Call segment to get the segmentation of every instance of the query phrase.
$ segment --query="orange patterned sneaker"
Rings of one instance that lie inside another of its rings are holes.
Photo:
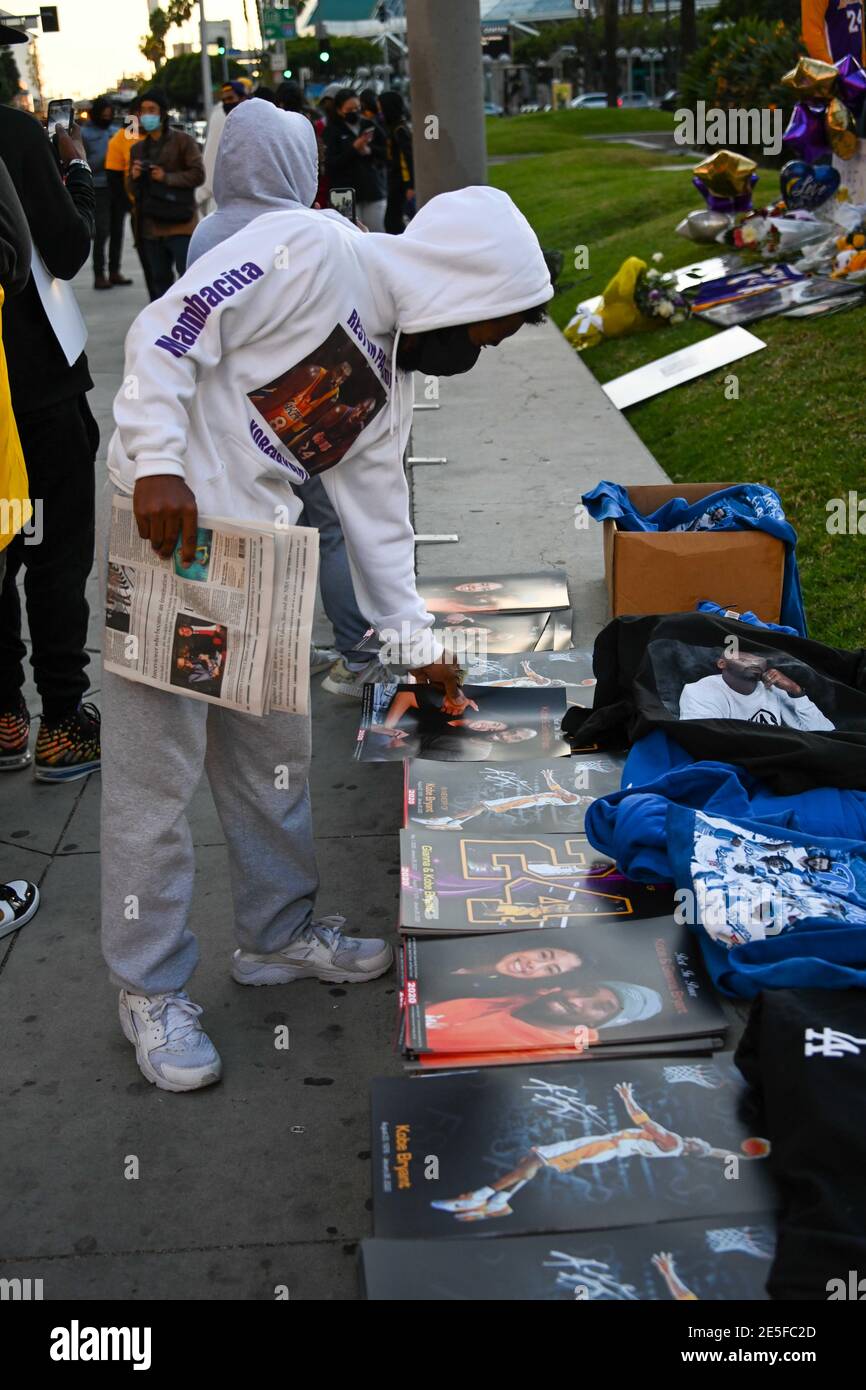
[[[23,698],[19,697],[18,705],[12,709],[3,710],[0,714],[0,771],[21,769],[30,763],[31,757],[29,749],[30,715]]]
[[[68,782],[85,776],[100,769],[100,713],[92,703],[83,703],[73,712],[54,724],[48,724],[43,717],[35,748],[35,779],[46,782]]]

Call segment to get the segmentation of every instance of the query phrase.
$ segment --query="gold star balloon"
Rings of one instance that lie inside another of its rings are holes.
[[[693,173],[704,181],[712,194],[722,197],[739,197],[748,191],[751,186],[750,177],[757,167],[755,162],[745,156],[726,150],[721,150],[694,168]]]
[[[830,100],[838,77],[838,72],[834,65],[812,58],[800,57],[796,66],[781,79],[782,84],[794,90],[801,100]]]
[[[846,160],[852,158],[857,151],[858,141],[851,113],[839,98],[833,98],[828,105],[825,120],[825,125],[828,141],[835,154],[840,158]]]

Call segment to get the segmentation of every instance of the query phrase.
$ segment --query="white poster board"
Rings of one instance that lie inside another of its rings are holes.
[[[621,410],[764,348],[766,344],[743,327],[733,327],[625,374],[603,386],[603,390],[614,405]]]
[[[31,266],[31,273],[48,320],[70,366],[77,360],[84,348],[87,338],[87,329],[71,283],[52,277],[34,244]]]

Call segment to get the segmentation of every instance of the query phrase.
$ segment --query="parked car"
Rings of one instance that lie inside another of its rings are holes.
[[[646,109],[654,107],[654,103],[645,92],[628,92],[618,98],[618,107],[625,109]]]
[[[602,108],[607,106],[607,97],[606,93],[600,92],[592,92],[590,93],[585,93],[573,99],[569,104],[571,109],[593,109]]]
[[[493,102],[485,101],[484,104],[484,112],[485,116],[504,116],[504,107]]]

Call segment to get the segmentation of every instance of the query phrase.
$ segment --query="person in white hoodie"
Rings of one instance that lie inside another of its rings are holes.
[[[138,388],[118,392],[108,464],[112,485],[132,495],[138,532],[166,559],[181,537],[184,563],[193,559],[198,513],[263,523],[301,512],[291,484],[307,478],[318,448],[329,466],[319,475],[342,524],[359,605],[379,634],[399,635],[403,656],[420,681],[445,685],[446,698],[460,703],[456,666],[445,662],[414,575],[414,540],[402,461],[412,418],[411,370],[448,376],[472,369],[481,351],[540,318],[554,290],[536,236],[507,194],[487,187],[471,187],[431,199],[400,238],[361,232],[339,214],[300,209],[265,213],[200,257],[168,293],[142,312],[127,336],[124,379]],[[106,672],[103,682],[103,951],[120,994],[120,1020],[146,1078],[164,1089],[186,1092],[219,1079],[221,1062],[185,989],[197,961],[197,944],[188,924],[195,866],[186,807],[205,770],[228,842],[237,940],[231,974],[241,984],[283,983],[307,976],[334,981],[364,981],[385,972],[392,960],[388,944],[343,935],[338,919],[313,919],[317,878],[307,780],[310,746],[309,719],[290,715],[249,716],[160,691]]]

